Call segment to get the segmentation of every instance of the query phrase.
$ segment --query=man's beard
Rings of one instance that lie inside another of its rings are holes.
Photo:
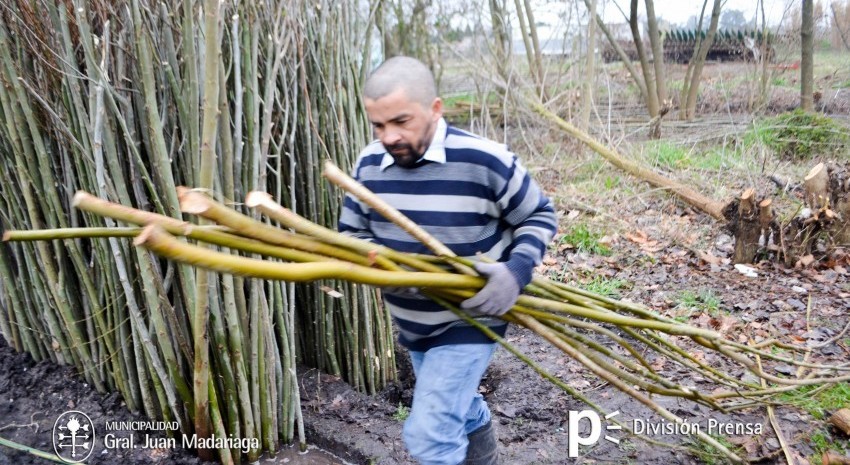
[[[413,168],[422,157],[431,143],[427,136],[431,135],[431,130],[434,124],[429,124],[423,136],[418,143],[418,147],[414,147],[412,144],[404,142],[390,145],[385,145],[385,149],[393,158],[396,165],[403,168]]]

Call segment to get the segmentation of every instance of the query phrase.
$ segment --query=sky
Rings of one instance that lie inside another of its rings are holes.
[[[533,11],[538,28],[538,32],[543,48],[560,50],[565,29],[565,16],[572,18],[570,22],[575,26],[576,8],[576,0],[532,0]],[[654,0],[656,16],[675,25],[684,26],[692,15],[698,17],[704,0]],[[617,3],[628,14],[630,0],[597,0],[597,6],[606,23],[622,23],[627,20],[616,6]],[[790,4],[796,0],[765,0],[765,14],[768,24],[777,25],[782,21]],[[749,22],[756,16],[757,0],[725,0],[721,11],[738,10],[743,12],[745,20]],[[524,50],[513,7],[514,2],[506,1],[513,17],[512,24],[515,50]],[[713,1],[709,0],[706,8],[704,24],[708,25]],[[639,0],[639,16],[645,19],[644,0]],[[578,0],[581,16],[585,14],[583,2]]]
[[[670,22],[681,24],[686,23],[690,16],[699,16],[703,1],[697,0],[654,0],[656,15]],[[769,24],[777,24],[780,20],[790,0],[765,0],[765,14]],[[756,0],[726,0],[723,10],[739,10],[743,12],[746,19],[750,20],[755,16],[758,3]],[[602,1],[598,0],[598,4],[606,3],[604,20],[609,21],[618,21],[622,20],[622,15],[613,4],[612,0]],[[629,5],[629,0],[617,0],[618,4],[627,12]],[[706,10],[706,17],[710,14],[713,2],[709,0]],[[642,11],[644,2],[638,1]]]

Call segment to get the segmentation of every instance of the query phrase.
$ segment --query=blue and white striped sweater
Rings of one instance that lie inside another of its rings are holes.
[[[419,165],[411,169],[398,167],[379,141],[373,142],[360,153],[353,171],[354,177],[386,202],[398,209],[460,256],[473,258],[479,253],[506,263],[523,288],[530,280],[533,267],[539,263],[557,227],[557,221],[552,204],[513,154],[503,145],[446,125],[441,119],[431,144]],[[400,342],[412,350],[423,351],[443,344],[491,342],[484,334],[460,320],[452,312],[425,298],[406,298],[389,294],[384,299],[400,330]],[[430,253],[421,243],[349,194],[345,199],[338,230],[351,235],[371,240],[403,252]],[[504,335],[506,324],[500,319],[480,318],[498,334]]]

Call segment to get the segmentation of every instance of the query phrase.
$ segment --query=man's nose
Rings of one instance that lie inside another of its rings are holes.
[[[383,133],[382,143],[385,145],[394,145],[402,141],[401,134],[397,130],[389,129]]]

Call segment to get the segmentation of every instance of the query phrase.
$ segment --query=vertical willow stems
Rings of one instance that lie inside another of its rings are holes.
[[[215,0],[117,0],[112,2],[8,0],[0,9],[0,215],[3,230],[134,225],[138,218],[124,216],[108,222],[91,212],[72,210],[72,194],[79,189],[96,193],[100,198],[171,218],[170,228],[184,228],[176,186],[185,183],[248,214],[240,204],[248,190],[268,192],[280,203],[312,220],[333,227],[339,210],[337,193],[321,187],[316,170],[326,157],[346,169],[370,133],[358,95],[364,62],[359,48],[369,29],[352,2],[289,0],[219,2]],[[219,451],[218,459],[255,462],[263,452],[295,439],[304,444],[296,367],[302,363],[338,374],[366,392],[375,392],[396,375],[388,315],[375,304],[373,291],[346,282],[326,282],[352,299],[345,305],[310,284],[270,283],[193,269],[187,265],[163,262],[119,237],[99,239],[68,236],[57,240],[0,244],[0,332],[14,347],[41,358],[72,364],[99,390],[119,390],[130,409],[177,421],[185,433],[228,435],[262,441],[246,454]],[[233,237],[226,234],[206,247],[250,257],[265,251],[284,259],[315,260],[315,254],[252,246],[233,248]],[[198,227],[189,236],[217,233]]]

